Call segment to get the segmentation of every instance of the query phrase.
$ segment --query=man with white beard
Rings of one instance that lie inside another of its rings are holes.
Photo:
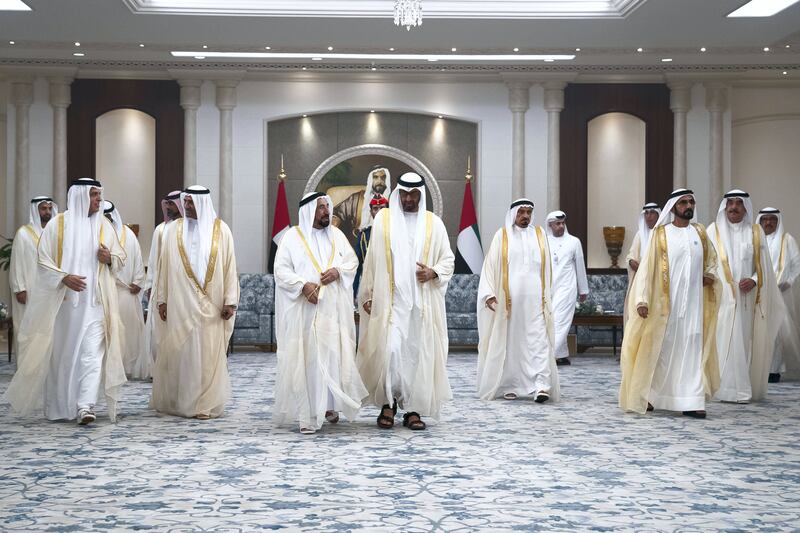
[[[12,320],[14,328],[18,333],[21,326],[30,292],[35,289],[38,260],[38,253],[37,249],[41,234],[49,221],[58,214],[58,207],[49,196],[37,196],[30,201],[29,223],[20,227],[16,233],[13,242],[10,262],[9,275],[10,288],[14,298],[12,305]],[[15,340],[15,352],[17,356],[17,366],[19,363],[19,352]]]
[[[239,302],[239,286],[232,234],[227,225],[217,216],[207,188],[194,184],[181,193],[186,216],[165,228],[158,270],[159,277],[153,297],[165,327],[157,349],[158,355],[153,370],[153,391],[151,406],[159,412],[204,420],[221,416],[230,395],[230,382],[227,366],[226,349],[234,327],[233,318]]]
[[[800,252],[795,238],[784,230],[782,213],[777,209],[770,206],[760,210],[756,223],[761,225],[766,236],[776,280],[786,308],[786,313],[782,321],[775,348],[768,381],[775,384],[781,380],[781,373],[786,372],[788,362],[795,372],[800,368],[800,296],[797,280],[800,276]]]
[[[625,325],[628,320],[627,307],[627,302],[635,276],[642,258],[646,254],[651,234],[654,227],[660,215],[661,211],[660,207],[654,202],[648,202],[642,208],[638,222],[638,230],[632,242],[630,249],[626,258],[628,277],[628,286],[626,291],[625,306],[623,313]]]
[[[507,212],[504,226],[496,232],[483,263],[478,293],[477,311],[479,335],[478,394],[481,399],[490,400],[502,397],[507,400],[515,400],[519,396],[532,395],[537,403],[559,399],[559,383],[554,351],[554,330],[550,299],[552,272],[547,238],[543,229],[532,225],[534,205],[530,200],[522,198],[513,202]]]
[[[678,189],[672,193],[653,229],[653,234],[641,258],[628,301],[630,318],[623,343],[621,360],[622,374],[619,403],[622,410],[643,413],[656,409],[682,412],[686,416],[702,419],[706,417],[705,402],[714,395],[719,386],[719,370],[716,351],[716,324],[720,284],[716,276],[716,255],[703,226],[692,223],[696,202],[693,192],[687,189]]]
[[[304,196],[300,203],[299,224],[287,232],[282,239],[277,252],[274,271],[276,284],[276,326],[278,369],[273,420],[278,424],[299,422],[301,434],[311,434],[322,428],[323,422],[338,423],[341,411],[350,422],[354,420],[367,393],[355,364],[356,339],[354,317],[352,311],[352,286],[358,262],[346,237],[338,228],[330,226],[331,199],[322,193],[314,192]]]
[[[546,230],[553,272],[551,290],[555,341],[555,356],[557,365],[570,365],[567,337],[574,317],[576,300],[582,302],[586,301],[589,291],[582,247],[580,240],[569,234],[566,224],[566,214],[562,211],[553,211],[546,216]]]
[[[390,196],[389,207],[380,211],[374,224],[358,296],[361,333],[356,363],[369,394],[368,403],[382,407],[377,422],[380,429],[392,429],[398,404],[405,411],[402,424],[412,430],[426,430],[423,415],[438,420],[443,403],[452,398],[446,367],[448,344],[445,304],[445,294],[454,270],[454,259],[445,227],[441,219],[426,209],[426,198],[423,178],[415,173],[405,173]]]
[[[96,420],[94,408],[102,391],[106,399],[110,420],[115,421],[121,386],[126,380],[120,349],[120,334],[122,326],[119,317],[114,274],[123,267],[125,256],[112,225],[102,214],[102,185],[93,179],[82,178],[73,182],[68,192],[66,212],[58,216],[47,225],[40,238],[37,283],[19,333],[20,365],[4,396],[16,411],[26,414],[43,406],[46,418],[53,420],[76,420],[83,426]]]
[[[121,269],[115,273],[120,317],[124,325],[124,329],[121,338],[121,347],[126,375],[136,379],[145,379],[150,377],[151,373],[152,361],[144,343],[144,323],[140,295],[145,278],[145,272],[138,240],[133,230],[123,224],[120,212],[112,202],[104,201],[104,214],[113,224],[126,257],[125,263]]]
[[[753,225],[753,209],[749,194],[737,189],[726,193],[720,204],[716,219],[708,228],[708,235],[718,257],[717,277],[723,282],[717,327],[717,344],[721,383],[715,397],[721,401],[740,403],[763,399],[766,395],[769,370],[771,365],[775,341],[780,323],[780,297],[764,231],[758,224]]]

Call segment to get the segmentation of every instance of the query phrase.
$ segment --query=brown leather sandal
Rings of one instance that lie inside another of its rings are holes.
[[[396,413],[396,401],[393,407],[388,404],[384,404],[381,409],[381,412],[377,418],[377,424],[379,428],[384,429],[392,429],[394,425],[394,417]],[[391,414],[391,416],[385,414],[388,410]]]
[[[427,427],[426,423],[422,420],[420,415],[416,412],[406,412],[403,417],[403,426],[408,428],[412,430],[425,430]]]

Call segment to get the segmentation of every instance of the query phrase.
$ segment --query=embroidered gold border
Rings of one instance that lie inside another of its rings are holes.
[[[545,252],[545,238],[541,227],[537,226],[535,228],[540,250],[540,256],[541,266],[540,265],[541,276],[542,309],[544,313],[546,306],[546,294],[545,290],[546,280],[546,273],[547,259]]]
[[[208,285],[213,277],[216,266],[216,260],[218,249],[220,234],[220,219],[215,220],[212,236],[212,244],[203,287],[200,285],[194,273],[185,250],[183,243],[183,239],[184,219],[182,218],[176,221],[178,225],[176,233],[178,247],[181,258],[186,274],[195,285],[198,290],[205,294]]]
[[[722,264],[724,273],[727,281],[735,296],[736,292],[734,285],[733,278],[726,251],[720,237],[719,228],[715,226],[715,234],[719,259]]]
[[[777,279],[780,280],[781,276],[783,275],[785,264],[784,265],[785,255],[786,237],[786,233],[784,232],[781,239],[779,258]]]
[[[33,227],[29,224],[28,224],[24,226],[23,226],[28,232],[33,239],[37,246],[38,246],[39,240],[40,240],[40,236],[36,234],[36,233]]]
[[[393,303],[394,284],[393,267],[391,247],[390,222],[389,209],[383,209],[382,211],[384,231],[384,241],[386,258],[387,272],[389,281],[390,299],[390,303]]]
[[[424,247],[423,251],[422,260],[423,264],[428,265],[430,249],[431,247],[432,227],[433,223],[433,216],[431,212],[426,212],[426,234]]]
[[[757,289],[755,302],[757,305],[760,301],[761,291],[763,284],[763,272],[761,262],[761,240],[760,225],[756,224],[752,225],[754,253],[754,260],[757,277]]]
[[[662,285],[662,294],[668,303],[665,309],[669,309],[670,287],[669,264],[667,241],[665,226],[657,226],[656,235],[658,246],[657,255],[660,269]]]
[[[502,258],[501,273],[503,290],[505,294],[505,299],[506,311],[510,314],[511,302],[509,288],[508,245],[508,236],[505,227],[502,230]]]

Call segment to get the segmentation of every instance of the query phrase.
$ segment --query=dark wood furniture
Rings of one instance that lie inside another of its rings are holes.
[[[573,319],[572,326],[576,328],[576,334],[578,327],[610,327],[612,330],[613,355],[617,356],[617,347],[618,331],[622,331],[624,324],[622,315],[578,315],[576,314]]]

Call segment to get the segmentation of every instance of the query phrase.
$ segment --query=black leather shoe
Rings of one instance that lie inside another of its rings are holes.
[[[565,357],[561,358],[557,358],[555,363],[559,366],[566,366],[571,365],[571,363],[568,357]]]
[[[706,416],[706,411],[683,411],[682,414],[689,417],[699,419],[705,419],[707,415]]]
[[[779,383],[781,378],[781,374],[779,373],[770,373],[768,377],[768,382],[771,383]]]

